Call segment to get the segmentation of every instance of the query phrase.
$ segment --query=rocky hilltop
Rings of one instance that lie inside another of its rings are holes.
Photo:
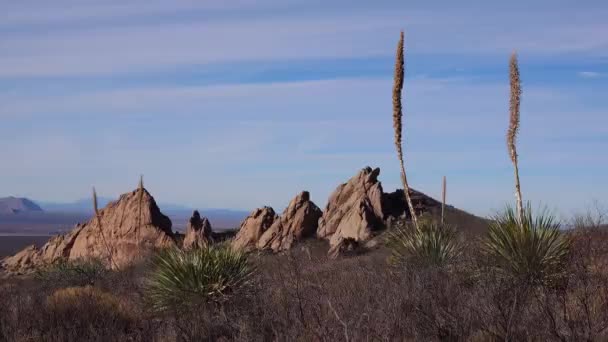
[[[156,248],[161,248],[175,245],[170,218],[161,213],[154,199],[145,188],[121,195],[117,201],[109,203],[106,207],[99,211],[99,219],[94,217],[84,224],[79,224],[69,233],[55,236],[40,248],[30,246],[13,256],[5,259],[1,262],[2,267],[10,272],[17,273],[26,272],[38,266],[55,262],[59,260],[71,260],[96,258],[113,268],[120,268],[130,264],[146,253]]]
[[[341,250],[354,243],[366,242],[395,221],[402,218],[408,219],[410,214],[405,203],[404,191],[400,190],[390,193],[384,193],[381,183],[378,179],[380,168],[365,167],[345,183],[338,186],[330,196],[323,212],[310,200],[310,194],[305,191],[296,196],[279,217],[270,206],[256,209],[243,222],[232,244],[233,248],[249,251],[254,250],[268,250],[276,252],[290,249],[300,240],[312,237],[329,240],[330,246],[329,255],[336,255]],[[482,231],[487,225],[485,220],[450,206],[446,206],[446,219],[468,233]],[[439,217],[441,210],[441,202],[410,188],[410,194],[417,215],[428,214],[434,217]]]
[[[231,243],[232,248],[244,251],[263,250],[278,252],[291,249],[301,240],[314,237],[328,241],[330,246],[329,256],[337,256],[342,251],[364,243],[368,246],[378,239],[372,239],[396,220],[409,217],[403,190],[385,194],[379,179],[380,168],[365,167],[345,183],[339,185],[331,195],[323,211],[310,200],[310,193],[304,191],[295,196],[280,216],[270,207],[258,208],[242,221],[240,228]],[[153,197],[144,188],[122,195],[117,201],[109,203],[99,214],[101,227],[96,216],[83,224],[79,224],[69,233],[56,236],[40,248],[30,246],[13,256],[3,260],[0,265],[10,272],[23,272],[38,266],[61,260],[73,260],[83,258],[96,258],[113,268],[119,268],[130,264],[153,249],[179,245],[186,249],[203,248],[211,244],[218,234],[213,232],[209,220],[195,211],[189,221],[183,244],[176,242],[170,219],[161,213]],[[485,220],[446,205],[446,220],[468,234],[480,232],[488,225]],[[418,191],[409,190],[417,216],[426,213],[439,218],[442,203]]]

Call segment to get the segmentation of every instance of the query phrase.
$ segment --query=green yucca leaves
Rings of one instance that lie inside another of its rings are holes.
[[[443,266],[448,264],[455,260],[461,253],[461,247],[456,230],[450,226],[430,221],[420,221],[418,227],[398,227],[389,233],[389,246],[392,252],[391,261],[397,264],[403,263],[404,261],[411,260],[434,266]]]
[[[490,226],[487,237],[484,243],[484,250],[493,260],[495,268],[504,275],[531,284],[550,284],[564,276],[566,259],[570,248],[570,240],[560,232],[558,222],[545,211],[534,217],[529,203],[524,209],[520,223],[517,214],[513,208],[509,207],[501,214],[496,217]]]
[[[146,290],[147,297],[156,311],[172,311],[184,309],[206,302],[219,302],[225,300],[232,294],[250,283],[253,270],[249,263],[245,254],[231,249],[225,246],[210,246],[210,247],[185,251],[175,248],[162,251],[153,258],[153,268],[147,279]]]

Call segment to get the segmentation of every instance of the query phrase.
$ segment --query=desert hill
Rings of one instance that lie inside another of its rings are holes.
[[[21,198],[15,197],[9,196],[11,197],[0,198],[0,215],[7,215],[24,213],[39,212],[43,211],[41,207],[32,201],[26,198]]]
[[[257,208],[241,222],[241,226],[231,243],[234,248],[248,251],[257,250],[268,250],[276,253],[288,250],[305,239],[319,239],[329,241],[331,256],[336,257],[353,243],[368,243],[388,229],[398,220],[409,219],[409,212],[406,208],[403,190],[385,193],[379,180],[380,168],[365,167],[345,183],[339,185],[329,198],[324,210],[312,203],[309,192],[303,191],[290,201],[288,207],[279,215],[270,207]],[[95,216],[83,224],[78,224],[68,233],[55,236],[41,248],[31,246],[2,261],[2,266],[7,270],[17,272],[27,271],[42,265],[58,261],[93,258],[100,259],[109,267],[118,268],[131,264],[152,250],[172,246],[182,246],[184,240],[189,245],[205,245],[221,238],[213,232],[214,222],[196,212],[189,221],[183,220],[188,226],[184,238],[174,232],[172,220],[163,213],[150,194],[144,187],[122,195],[117,201],[111,202]],[[487,224],[485,220],[450,206],[446,206],[446,221],[457,226],[459,230],[469,234],[478,234],[484,231]],[[418,191],[411,190],[412,201],[417,215],[429,214],[434,217],[440,217],[442,203]]]

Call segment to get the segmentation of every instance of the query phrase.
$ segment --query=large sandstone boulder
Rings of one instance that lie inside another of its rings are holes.
[[[377,178],[380,172],[379,168],[366,167],[348,181],[337,188],[330,197],[327,205],[319,222],[317,237],[329,239],[332,247],[339,245],[346,239],[354,241],[361,241],[369,239],[373,231],[384,227],[384,216],[382,204],[383,192],[381,184]]]
[[[263,250],[267,249],[276,252],[290,249],[296,241],[309,237],[314,236],[317,230],[319,219],[323,212],[311,201],[309,192],[304,191],[297,195],[289,204],[282,214],[279,219],[275,220],[271,227],[264,232],[257,243],[257,248]]]
[[[2,266],[10,272],[22,273],[41,265],[52,263],[58,260],[98,259],[112,268],[120,268],[130,264],[151,250],[175,245],[174,236],[171,229],[172,224],[169,218],[161,213],[154,199],[144,188],[121,195],[117,201],[109,203],[106,207],[99,211],[99,221],[95,216],[84,224],[78,224],[71,232],[53,237],[44,245],[40,249],[30,246],[13,256],[5,259],[1,262]]]
[[[257,243],[262,235],[278,218],[274,210],[270,207],[263,207],[255,210],[241,223],[240,228],[232,243],[232,248],[237,250],[250,251],[256,248]]]
[[[28,269],[35,267],[39,262],[40,258],[35,246],[31,245],[14,255],[6,258],[2,261],[1,265],[9,270]]]
[[[209,220],[205,217],[201,217],[198,211],[194,211],[194,212],[188,223],[186,233],[183,244],[183,249],[202,248],[207,247],[212,241],[212,229]]]

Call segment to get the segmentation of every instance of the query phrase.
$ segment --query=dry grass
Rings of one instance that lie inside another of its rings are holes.
[[[83,287],[74,287],[62,288],[57,290],[47,297],[46,304],[49,309],[58,314],[64,314],[73,311],[77,311],[82,304],[87,302],[93,305],[98,312],[107,312],[116,315],[127,317],[129,312],[117,297],[92,286],[85,286]]]
[[[431,341],[505,340],[507,330],[511,340],[541,340],[545,341],[604,340],[608,339],[608,272],[607,233],[595,230],[578,230],[571,233],[576,243],[567,265],[568,280],[558,288],[537,287],[518,296],[519,304],[513,309],[513,294],[521,289],[485,268],[486,260],[472,241],[450,269],[430,267],[408,262],[395,269],[386,263],[391,251],[383,247],[358,256],[331,260],[327,259],[328,242],[313,240],[283,255],[251,255],[257,271],[250,291],[238,294],[222,304],[210,303],[192,307],[176,316],[169,313],[152,313],[145,298],[143,278],[148,266],[109,273],[92,288],[74,288],[64,281],[59,285],[15,279],[0,285],[0,340],[17,341],[77,341],[82,340],[127,341],[368,341],[420,340]],[[48,297],[60,303],[53,309],[47,305]]]

